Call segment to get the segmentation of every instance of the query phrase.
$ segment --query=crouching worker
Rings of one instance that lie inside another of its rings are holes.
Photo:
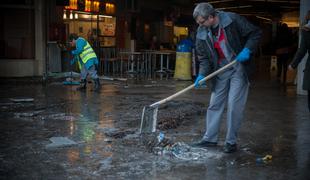
[[[89,74],[93,80],[95,85],[94,88],[95,92],[100,90],[100,83],[99,78],[97,74],[96,66],[98,65],[98,60],[96,55],[93,49],[90,45],[84,38],[76,36],[78,35],[76,34],[69,34],[69,39],[71,47],[75,47],[75,49],[71,51],[72,55],[76,56],[79,58],[74,58],[78,63],[80,71],[81,82],[80,86],[77,90],[86,90],[87,80],[87,75]]]

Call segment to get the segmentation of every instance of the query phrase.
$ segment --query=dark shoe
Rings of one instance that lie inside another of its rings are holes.
[[[98,77],[97,79],[94,80],[95,84],[94,89],[94,91],[99,91],[101,87],[100,85],[100,81]]]
[[[191,145],[194,147],[213,147],[217,146],[217,142],[211,142],[203,140],[200,141]]]
[[[226,153],[232,153],[237,151],[237,144],[232,144],[226,143],[223,148],[223,151]]]
[[[98,77],[97,79],[94,79],[95,83],[94,91],[99,91],[101,87],[100,85],[100,81]]]
[[[86,86],[87,82],[86,79],[82,79],[80,83],[80,86],[76,89],[80,91],[85,91],[86,90]]]

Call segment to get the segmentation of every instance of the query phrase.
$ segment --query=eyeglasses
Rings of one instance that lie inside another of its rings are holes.
[[[201,18],[200,21],[197,21],[197,24],[201,25],[205,23],[207,20],[203,18]]]

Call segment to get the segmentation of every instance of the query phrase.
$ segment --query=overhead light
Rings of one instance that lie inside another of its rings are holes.
[[[64,9],[63,19],[67,19],[66,9],[65,11]]]
[[[73,15],[71,10],[70,12],[69,19],[73,19]]]
[[[75,19],[78,19],[78,13],[75,13]]]

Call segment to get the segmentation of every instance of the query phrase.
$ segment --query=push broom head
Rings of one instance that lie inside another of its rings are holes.
[[[158,106],[153,107],[151,106],[145,106],[143,109],[141,120],[140,133],[140,134],[151,133],[155,132],[156,131],[157,119],[158,110]]]

